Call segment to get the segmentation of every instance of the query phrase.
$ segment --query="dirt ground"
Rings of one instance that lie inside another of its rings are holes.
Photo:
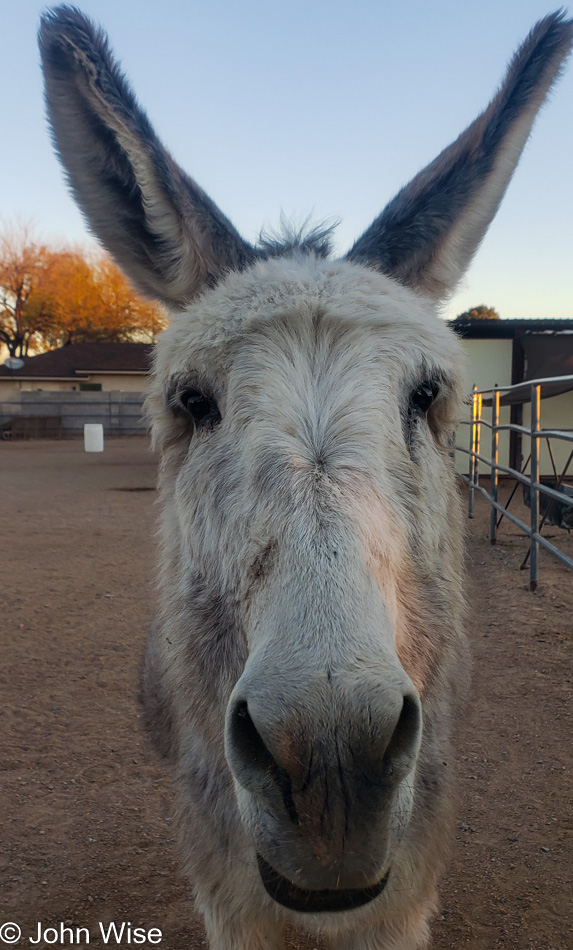
[[[1,702],[0,879],[0,923],[15,922],[22,928],[21,947],[42,927],[88,927],[91,945],[102,946],[97,922],[131,922],[134,927],[160,928],[167,950],[198,950],[206,945],[174,856],[170,779],[147,746],[137,702],[139,664],[153,607],[155,464],[145,440],[107,441],[105,453],[85,455],[81,442],[0,443],[0,487],[3,504],[0,551]],[[434,924],[434,950],[530,950],[571,950],[573,946],[571,799],[572,594],[573,574],[542,552],[539,590],[530,594],[527,573],[518,571],[527,543],[510,524],[503,527],[497,547],[488,544],[486,504],[478,498],[476,519],[469,523],[469,573],[470,627],[474,658],[473,686],[459,743],[460,799],[451,866],[441,888],[443,910]],[[551,527],[564,549],[573,557],[573,536]],[[317,942],[292,939],[291,950],[310,950]],[[53,945],[51,932],[37,946]]]

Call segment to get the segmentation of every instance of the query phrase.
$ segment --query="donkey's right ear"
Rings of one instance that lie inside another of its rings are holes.
[[[67,174],[72,191],[92,230],[135,284],[146,294],[159,299],[172,308],[181,308],[205,286],[215,283],[224,271],[243,267],[256,257],[254,249],[244,241],[208,196],[181,170],[161,144],[111,54],[106,35],[73,7],[61,6],[42,17],[39,39],[45,80],[45,97],[55,145]]]

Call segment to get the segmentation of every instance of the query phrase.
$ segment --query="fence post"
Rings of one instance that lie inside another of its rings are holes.
[[[474,495],[475,451],[475,415],[477,387],[475,383],[472,388],[472,395],[469,432],[470,436],[469,441],[469,470],[468,493],[468,518],[473,518],[474,512]]]
[[[540,429],[540,403],[541,385],[533,385],[531,389],[531,421],[530,428],[531,450],[531,466],[530,470],[531,484],[530,491],[531,513],[530,558],[530,591],[536,591],[538,581],[538,557],[539,545],[533,534],[538,532],[539,512],[539,491],[534,483],[539,483],[539,439],[537,435]]]
[[[492,392],[492,413],[491,418],[492,430],[491,465],[491,480],[490,491],[492,502],[498,503],[498,474],[499,452],[499,433],[500,393],[497,387]],[[492,503],[490,511],[490,541],[492,545],[496,545],[497,510]]]
[[[481,430],[482,394],[477,391],[477,386],[475,383],[473,387],[472,410],[472,425],[471,429],[472,439],[472,453],[471,458],[472,462],[469,497],[469,517],[473,519],[474,509],[474,487],[479,486],[479,461],[478,456],[480,452]]]

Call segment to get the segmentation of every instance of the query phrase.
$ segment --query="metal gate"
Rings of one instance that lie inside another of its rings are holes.
[[[469,456],[469,475],[460,475],[468,484],[468,517],[473,518],[475,492],[479,491],[490,503],[490,541],[495,545],[500,522],[504,516],[518,526],[530,539],[529,550],[522,567],[529,561],[531,591],[537,589],[539,566],[539,545],[543,547],[568,567],[573,569],[573,561],[540,533],[545,524],[556,524],[560,527],[573,528],[573,489],[565,481],[573,456],[573,429],[543,429],[541,419],[541,400],[573,389],[573,375],[535,380],[530,382],[481,391],[474,386],[471,403],[471,414],[469,422],[463,422],[461,426],[469,426],[469,449],[456,443],[456,449]],[[503,431],[515,432],[522,438],[528,439],[530,448],[529,457],[519,471],[499,462],[499,434]],[[500,422],[500,406],[511,404],[522,404],[531,402],[531,426]],[[524,502],[529,505],[531,513],[529,526],[508,509],[520,482],[524,487]],[[541,480],[539,462],[541,441],[546,441],[553,466],[554,479],[548,483]],[[571,443],[571,449],[561,471],[557,471],[550,440]],[[512,477],[516,483],[505,507],[499,501],[499,474]],[[480,483],[480,463],[490,470],[490,489],[489,493]],[[485,454],[483,432],[485,428],[492,448],[489,457]],[[484,418],[484,407],[490,405],[491,409],[490,419]]]

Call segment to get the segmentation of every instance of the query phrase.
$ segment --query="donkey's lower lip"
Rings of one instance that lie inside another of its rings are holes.
[[[265,861],[260,854],[256,854],[262,881],[267,893],[278,903],[289,909],[304,913],[315,913],[338,912],[355,909],[368,903],[378,896],[384,889],[389,877],[389,871],[376,884],[360,889],[343,889],[307,890],[300,888],[284,877]]]

